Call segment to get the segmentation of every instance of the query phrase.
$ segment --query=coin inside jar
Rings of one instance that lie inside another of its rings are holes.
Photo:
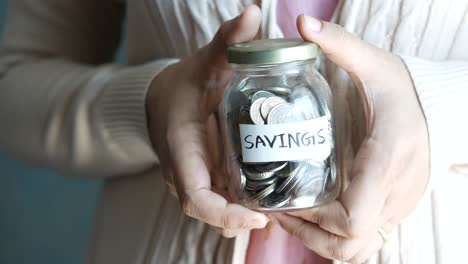
[[[289,202],[291,198],[291,196],[287,194],[271,194],[260,201],[261,205],[267,208],[279,208],[283,206]]]
[[[263,102],[267,99],[266,97],[262,97],[254,101],[250,107],[250,117],[254,124],[261,125],[265,124],[265,122],[261,114],[261,106]]]
[[[260,108],[260,111],[262,116],[264,120],[267,120],[267,117],[271,110],[271,109],[277,105],[282,103],[286,103],[286,100],[280,97],[274,96],[275,97],[270,97],[265,100],[262,104]]]
[[[267,172],[263,172],[259,171],[254,167],[249,167],[245,166],[243,169],[248,179],[252,180],[256,180],[258,181],[267,179],[273,176],[274,174],[274,172],[273,171]]]
[[[272,193],[274,192],[276,184],[274,183],[272,184],[256,194],[252,197],[252,200],[256,202],[257,202],[262,199],[266,197]]]
[[[282,103],[273,107],[269,113],[267,119],[267,123],[270,124],[280,124],[294,122],[299,121],[302,119],[298,116],[294,116],[294,108],[293,104],[287,103]]]
[[[272,184],[276,182],[279,179],[276,177],[271,177],[271,178],[264,180],[259,181],[253,180],[247,180],[246,187],[247,190],[252,191],[257,191],[261,190],[267,186]]]
[[[281,170],[287,166],[288,164],[288,162],[270,162],[272,163],[259,164],[254,167],[259,171],[264,172],[276,172]]]
[[[269,87],[264,90],[267,91],[279,96],[288,97],[291,95],[291,90],[290,88],[280,87]]]
[[[261,98],[267,98],[276,96],[272,93],[267,91],[262,91],[264,90],[256,92],[252,95],[251,100],[252,103],[256,101]]]
[[[275,191],[276,193],[280,193],[283,192],[288,193],[296,186],[300,179],[301,173],[303,172],[304,168],[305,167],[301,165],[293,171],[289,176],[290,177],[285,178],[283,182],[278,186]]]

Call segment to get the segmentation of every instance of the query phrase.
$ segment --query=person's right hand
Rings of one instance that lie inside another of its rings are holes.
[[[166,182],[179,199],[184,213],[213,226],[220,230],[224,236],[231,237],[246,229],[264,228],[269,219],[264,215],[236,204],[230,203],[227,199],[225,178],[220,167],[221,159],[219,129],[220,125],[216,117],[217,110],[227,84],[232,76],[232,70],[227,61],[226,55],[227,47],[233,44],[252,40],[257,34],[261,20],[261,12],[257,6],[248,6],[240,16],[223,24],[218,31],[211,43],[199,50],[194,54],[178,63],[168,67],[153,80],[147,98],[147,107],[150,138],[159,157],[162,169]]]

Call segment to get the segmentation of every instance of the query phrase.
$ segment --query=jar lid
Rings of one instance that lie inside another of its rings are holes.
[[[318,56],[320,49],[317,44],[301,40],[303,39],[295,38],[293,39],[272,39],[256,40],[233,45],[228,48],[228,59],[229,63],[240,64],[275,64],[312,59]]]

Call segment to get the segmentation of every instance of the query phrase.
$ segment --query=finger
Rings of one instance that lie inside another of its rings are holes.
[[[195,70],[194,77],[201,84],[200,86],[206,94],[207,101],[205,102],[209,111],[215,111],[223,95],[228,83],[232,78],[232,69],[228,63],[227,58],[227,50],[228,46],[238,43],[249,41],[255,38],[260,27],[262,14],[257,5],[252,5],[245,8],[243,12],[236,18],[224,23],[217,32],[211,42],[196,55],[203,66]]]
[[[336,260],[347,261],[353,257],[358,251],[362,247],[363,239],[347,239],[328,232],[314,224],[303,220],[303,219],[283,214],[273,214],[274,217],[284,230],[301,240],[304,244],[307,247],[323,257]]]
[[[207,160],[203,131],[200,124],[190,123],[181,126],[169,134],[168,142],[172,146],[170,155],[175,165],[175,182],[177,191],[182,208],[185,214],[198,219],[213,226],[232,229],[253,228],[261,228],[265,226],[269,219],[264,215],[247,209],[239,205],[228,203],[226,199],[220,195],[211,191],[211,184],[210,175],[208,170],[209,166]]]
[[[382,237],[379,233],[376,233],[372,238],[368,245],[358,252],[354,257],[350,259],[349,263],[363,263],[373,256],[375,254],[387,243]],[[391,223],[386,223],[382,228],[387,234],[391,234],[391,232],[393,229],[394,225]]]
[[[316,43],[330,60],[350,73],[363,77],[373,73],[376,68],[376,62],[381,61],[382,52],[377,48],[365,42],[354,35],[348,32],[341,26],[323,21],[310,17],[304,15],[300,15],[297,20],[297,24],[298,30],[304,40]]]
[[[214,227],[216,228],[214,228],[216,232],[226,238],[232,238],[236,237],[241,233],[245,231],[246,230],[240,229],[225,229]]]
[[[242,13],[237,17],[223,24],[217,32],[209,46],[214,50],[219,51],[224,54],[227,47],[234,44],[243,42],[248,41],[254,39],[258,32],[261,22],[261,18],[262,16],[261,11],[257,5],[251,5],[246,7]]]
[[[364,141],[355,159],[351,175],[351,182],[348,188],[343,194],[340,199],[314,209],[295,212],[291,212],[290,214],[307,220],[317,224],[325,230],[338,235],[350,238],[355,238],[363,236],[370,231],[369,227],[372,227],[379,223],[380,218],[388,217],[388,213],[384,206],[393,184],[388,162],[387,151],[384,147],[372,138]]]

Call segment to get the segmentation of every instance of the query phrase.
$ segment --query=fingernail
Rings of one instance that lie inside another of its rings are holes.
[[[303,15],[303,16],[305,23],[305,29],[309,31],[316,32],[320,32],[322,28],[322,22],[319,20],[315,18],[309,16]]]

